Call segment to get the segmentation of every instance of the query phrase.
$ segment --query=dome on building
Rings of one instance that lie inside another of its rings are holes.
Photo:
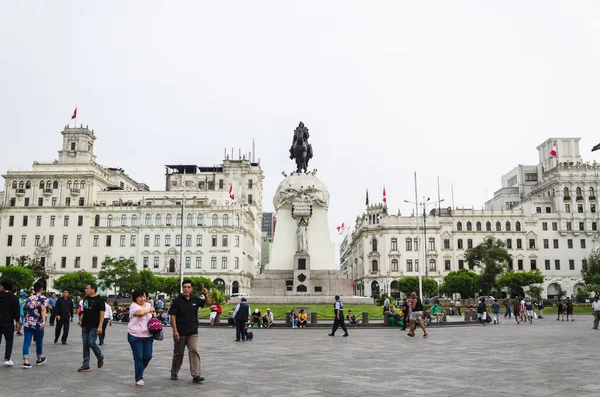
[[[276,210],[287,204],[291,205],[294,202],[311,202],[312,204],[328,208],[330,196],[327,188],[318,178],[311,173],[306,174],[302,173],[295,173],[288,176],[280,183],[274,196],[273,203]]]

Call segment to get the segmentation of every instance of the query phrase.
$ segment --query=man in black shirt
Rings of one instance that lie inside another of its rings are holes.
[[[14,366],[11,356],[13,347],[14,331],[14,325],[17,324],[17,331],[20,331],[20,314],[18,298],[12,293],[12,283],[7,280],[2,280],[0,284],[0,344],[2,341],[2,336],[4,336],[5,346],[4,366]]]
[[[194,383],[199,383],[205,379],[201,375],[201,359],[197,348],[198,332],[198,310],[206,305],[211,305],[211,301],[208,295],[208,290],[202,286],[202,293],[205,297],[200,297],[192,295],[193,285],[193,281],[185,279],[182,283],[182,292],[173,302],[169,310],[174,342],[174,348],[171,372],[171,380],[178,380],[178,373],[181,367],[186,346],[187,345],[190,365],[190,370]]]
[[[99,347],[96,342],[97,336],[102,333],[102,325],[104,316],[105,306],[103,298],[97,294],[97,287],[95,283],[88,283],[85,290],[86,296],[83,300],[83,311],[79,320],[79,324],[82,329],[83,353],[83,363],[77,372],[86,372],[90,370],[89,362],[90,360],[90,347],[98,360],[98,368],[102,368],[104,361],[104,357]]]
[[[61,330],[64,328],[63,334],[61,340],[63,345],[66,345],[70,326],[70,324],[73,320],[73,316],[74,304],[72,300],[69,296],[68,290],[63,290],[61,297],[57,299],[54,310],[55,310],[57,323],[56,324],[54,343],[57,343],[61,333]]]

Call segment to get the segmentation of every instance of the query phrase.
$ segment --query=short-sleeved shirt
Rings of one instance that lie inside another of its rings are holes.
[[[169,310],[169,315],[172,315],[176,317],[176,326],[178,333],[182,336],[188,336],[198,334],[198,310],[205,306],[205,301],[204,297],[194,296],[195,295],[190,296],[190,299],[186,299],[181,293],[173,302]]]
[[[500,304],[498,302],[494,302],[492,305],[493,313],[498,314],[500,311]]]
[[[432,314],[436,314],[440,311],[441,307],[438,305],[433,305],[431,309],[432,310]]]
[[[148,321],[152,318],[152,314],[148,313],[142,316],[135,316],[134,313],[139,310],[141,310],[152,307],[147,301],[143,307],[134,302],[130,306],[130,319],[128,325],[128,333],[135,337],[142,338],[152,337],[148,329]]]
[[[23,308],[25,318],[25,322],[24,326],[27,328],[39,328],[42,323],[42,307],[48,308],[49,304],[47,298],[38,293],[30,296],[26,299]]]
[[[104,300],[101,296],[97,295],[93,297],[86,297],[82,300],[83,318],[82,323],[82,327],[89,328],[97,328],[101,324],[100,317],[100,313],[105,311],[105,304]],[[102,319],[105,317],[102,315]]]

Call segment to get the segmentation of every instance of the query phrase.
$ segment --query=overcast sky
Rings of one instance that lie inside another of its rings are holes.
[[[258,1],[202,2],[112,1],[92,2],[5,1],[0,3],[0,101],[1,137],[0,171],[29,169],[32,162],[56,160],[61,144],[60,130],[69,122],[74,106],[79,108],[78,122],[95,129],[97,161],[104,166],[123,167],[132,178],[149,184],[153,190],[164,190],[164,164],[220,164],[225,148],[251,149],[253,137],[264,172],[264,211],[272,210],[272,197],[284,171],[295,169],[287,154],[297,122],[303,121],[309,129],[315,156],[309,166],[331,191],[330,219],[331,229],[342,222],[351,223],[364,208],[365,190],[368,186],[371,202],[380,201],[385,183],[390,211],[409,215],[413,207],[402,200],[414,200],[413,171],[418,172],[419,196],[437,197],[437,176],[445,205],[451,205],[451,187],[453,183],[455,206],[480,208],[500,186],[500,176],[519,164],[537,164],[536,146],[552,136],[579,136],[584,161],[600,157],[589,150],[600,141],[600,3],[591,1],[457,2],[346,1]]]

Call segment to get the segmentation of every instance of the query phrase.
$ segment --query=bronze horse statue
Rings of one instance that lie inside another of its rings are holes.
[[[294,137],[292,146],[290,149],[290,159],[296,159],[296,173],[307,172],[308,164],[309,160],[313,157],[312,146],[308,142],[309,134],[307,129],[301,121],[299,125],[294,132]]]

